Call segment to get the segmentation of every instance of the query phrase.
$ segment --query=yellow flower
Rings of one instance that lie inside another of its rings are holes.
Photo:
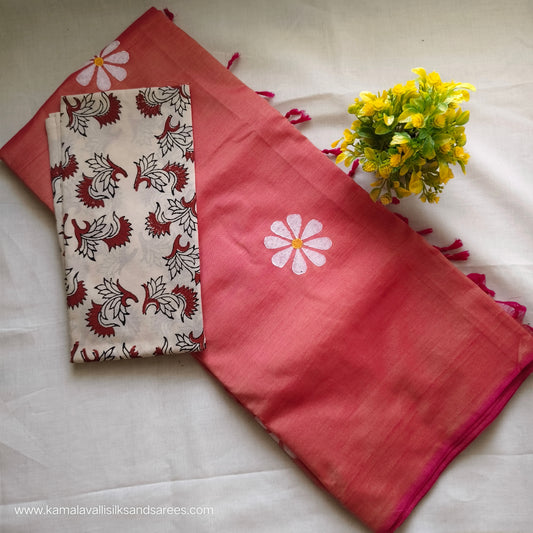
[[[409,94],[407,95],[410,95],[410,93],[416,93],[417,91],[415,80],[410,80],[406,83],[405,88],[405,92]]]
[[[460,146],[456,146],[453,150],[453,155],[458,158],[456,159],[460,159],[464,156],[465,152]]]
[[[457,88],[467,89],[467,90],[476,92],[474,91],[476,91],[475,85],[474,87],[472,84],[466,83],[459,83],[455,85],[457,86]]]
[[[379,174],[382,178],[387,179],[389,178],[392,171],[392,169],[390,165],[383,165],[379,167]]]
[[[414,153],[414,150],[409,146],[404,145],[400,145],[398,148],[399,152],[404,154],[402,160],[404,161],[411,157]]]
[[[470,91],[476,89],[470,84],[442,81],[439,73],[435,71],[428,73],[422,67],[413,69],[417,78],[376,93],[363,91],[347,109],[355,121],[331,147],[340,147],[337,163],[342,162],[348,167],[356,158],[360,158],[363,170],[374,174],[375,182],[371,184],[370,198],[386,205],[394,200],[393,196],[400,198],[414,194],[423,202],[436,203],[444,185],[454,176],[450,168],[456,163],[464,172],[469,156],[462,147],[467,143],[463,127],[469,120],[469,113],[459,107],[461,102],[468,100]]]
[[[372,103],[370,102],[366,102],[361,110],[361,115],[364,116],[371,116],[375,113],[375,109]]]
[[[366,91],[364,91],[360,93],[360,98],[363,102],[367,103],[372,101],[376,99],[376,95],[373,94],[373,93]]]
[[[365,161],[362,166],[363,171],[372,172],[376,171],[378,167],[376,163],[372,161]]]
[[[443,153],[447,153],[451,150],[451,146],[449,142],[447,142],[440,146],[439,150]]]
[[[439,74],[434,71],[427,75],[427,82],[428,84],[433,86],[438,85],[441,83],[441,79]]]
[[[451,104],[449,104],[449,108],[448,109],[444,114],[445,118],[448,120],[452,120],[455,118],[456,112]]]
[[[424,122],[424,115],[420,113],[417,113],[411,117],[411,121],[412,125],[416,128],[419,128],[423,126]]]
[[[415,68],[411,71],[418,75],[421,80],[424,81],[425,81],[426,77],[426,72],[424,68],[418,67],[420,68]]]
[[[386,104],[386,102],[381,98],[376,98],[372,103],[373,106],[376,111],[380,111],[384,109]]]
[[[343,134],[344,136],[344,141],[350,144],[355,140],[356,136],[355,132],[354,132],[349,129],[345,129]]]
[[[435,117],[433,121],[435,127],[439,128],[443,128],[446,124],[446,118],[444,114],[440,114],[436,116]]]
[[[390,158],[390,166],[394,168],[400,166],[402,157],[400,153],[395,153],[397,154],[393,154]]]
[[[467,162],[469,158],[469,154],[467,154],[461,146],[456,146],[454,149],[454,155],[457,159],[462,161],[465,163]]]
[[[406,88],[405,86],[401,84],[396,84],[392,89],[392,93],[397,96],[400,96],[406,92]]]
[[[441,198],[437,196],[433,193],[428,193],[427,196],[427,201],[430,203],[438,203],[440,199]],[[423,201],[425,200],[423,199],[422,199]]]

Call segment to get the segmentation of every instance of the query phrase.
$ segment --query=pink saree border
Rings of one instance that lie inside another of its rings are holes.
[[[472,415],[468,421],[445,443],[428,464],[421,477],[404,497],[386,525],[376,533],[391,533],[403,523],[415,507],[436,482],[440,475],[453,460],[494,421],[522,384],[533,371],[533,353],[529,353],[523,364],[515,369],[489,397],[480,409]]]

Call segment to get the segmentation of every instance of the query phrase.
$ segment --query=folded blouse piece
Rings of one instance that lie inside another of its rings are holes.
[[[208,348],[195,356],[280,443],[298,464],[373,530],[386,533],[397,528],[435,481],[446,465],[494,419],[533,368],[533,338],[486,294],[398,218],[379,205],[298,132],[291,124],[160,12],[152,8],[117,38],[128,58],[101,53],[87,69],[71,75],[24,129],[1,150],[2,158],[49,206],[53,206],[43,120],[58,109],[59,95],[80,94],[80,82],[101,85],[104,90],[189,83],[193,104],[198,221],[202,267],[202,299]],[[106,59],[110,63],[121,61],[127,75],[112,68],[105,75]]]
[[[124,90],[65,96],[61,99],[61,111],[47,119],[54,203],[60,246],[63,253],[66,273],[67,304],[72,348],[71,362],[103,361],[202,350],[204,343],[200,290],[200,273],[194,174],[194,157],[189,87],[185,85],[178,86]]]

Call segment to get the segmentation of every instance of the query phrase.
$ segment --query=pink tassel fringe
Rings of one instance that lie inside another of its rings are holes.
[[[227,69],[230,69],[233,64],[240,56],[241,55],[237,52],[235,52],[230,59],[227,64]]]
[[[444,247],[439,247],[434,245],[434,247],[442,253],[448,260],[453,261],[466,261],[469,257],[469,252],[465,250],[454,253],[448,253],[446,252],[457,250],[463,246],[461,239],[456,239],[452,244]],[[425,228],[416,232],[421,235],[425,235],[429,234],[433,232],[433,228]],[[407,224],[409,224],[409,220],[405,217],[399,213],[395,213],[401,220]]]
[[[433,232],[433,228],[424,228],[426,229],[419,230],[416,232],[420,235],[425,235],[429,234]],[[409,225],[409,221],[408,218],[398,213],[393,213],[404,222]]]
[[[486,293],[493,297],[495,296],[495,292],[487,287],[486,282],[486,276],[483,274],[476,273],[472,273],[467,275],[467,277],[473,281],[479,287]]]
[[[285,114],[285,118],[289,119],[290,124],[297,124],[311,120],[311,117],[304,111],[306,110],[299,110],[295,108],[293,108]],[[299,118],[290,119],[294,116],[299,117]]]
[[[523,324],[527,308],[518,302],[510,301],[502,301],[494,300],[503,310],[519,323],[528,331],[533,334],[533,328],[528,324]],[[495,292],[487,287],[485,280],[486,280],[485,274],[471,273],[466,276],[472,281],[482,290],[494,299]]]
[[[323,149],[322,152],[328,155],[332,155],[336,157],[342,153],[342,151],[340,148],[336,148],[334,149]]]
[[[439,251],[444,252],[452,250],[455,250],[462,247],[463,245],[462,241],[460,239],[456,239],[451,245],[444,247],[436,247]]]
[[[470,255],[468,251],[463,251],[453,254],[449,254],[443,253],[444,257],[451,261],[465,261],[469,258],[469,254]]]
[[[353,177],[354,177],[357,167],[358,169],[359,163],[359,159],[356,159],[353,163],[349,172],[348,171],[348,176]]]

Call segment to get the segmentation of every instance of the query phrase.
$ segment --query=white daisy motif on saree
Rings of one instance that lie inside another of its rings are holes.
[[[307,270],[307,260],[319,267],[326,263],[326,256],[319,252],[327,250],[332,247],[332,241],[327,237],[316,237],[323,229],[322,223],[315,219],[310,220],[302,230],[302,217],[298,214],[287,215],[286,222],[276,220],[271,226],[271,230],[275,235],[266,236],[263,243],[267,249],[280,249],[271,258],[273,265],[280,268],[284,267],[293,256],[291,268],[293,272],[298,275],[304,274]]]
[[[108,91],[111,87],[111,80],[108,74],[119,81],[123,81],[127,76],[127,70],[119,65],[126,64],[129,60],[129,54],[126,50],[113,53],[120,45],[120,41],[113,41],[96,56],[86,64],[76,77],[76,81],[83,86],[89,85],[96,71],[96,82],[97,86],[100,91]]]

